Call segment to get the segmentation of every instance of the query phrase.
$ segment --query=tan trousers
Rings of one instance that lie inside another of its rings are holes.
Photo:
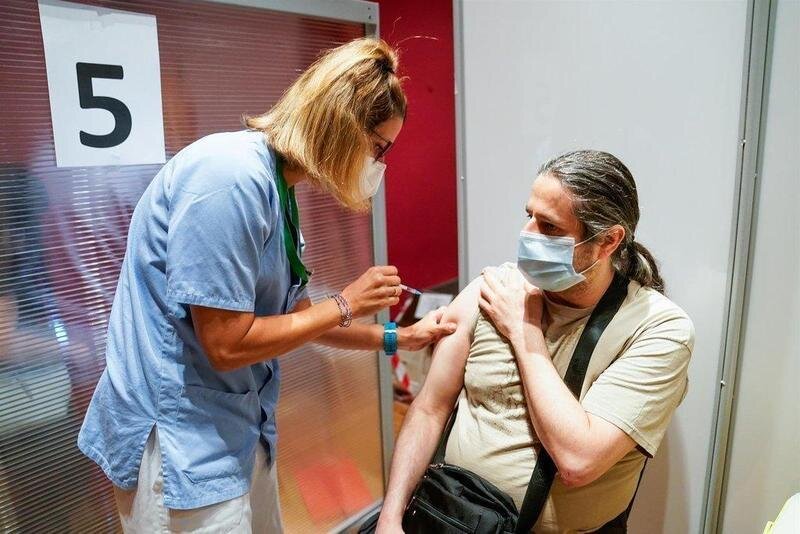
[[[113,487],[124,534],[182,533],[281,534],[283,530],[279,505],[276,463],[269,470],[266,466],[266,451],[261,443],[257,448],[253,477],[250,492],[240,497],[216,504],[189,510],[166,509],[163,500],[163,480],[161,468],[161,456],[155,426],[148,439],[143,456],[136,488],[128,491]]]

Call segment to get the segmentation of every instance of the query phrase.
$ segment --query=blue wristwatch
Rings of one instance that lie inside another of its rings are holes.
[[[384,336],[383,338],[384,352],[389,356],[396,354],[398,346],[397,345],[397,325],[393,322],[387,322],[384,326]]]

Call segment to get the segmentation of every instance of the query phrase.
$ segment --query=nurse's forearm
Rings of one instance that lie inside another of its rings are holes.
[[[339,300],[330,298],[312,306],[307,298],[296,305],[290,314],[271,316],[257,316],[252,312],[231,311],[191,305],[191,321],[196,334],[212,366],[219,371],[228,371],[280,356],[316,339],[339,324],[344,319]],[[399,302],[400,282],[396,268],[391,266],[376,266],[369,269],[341,292],[340,296],[347,305],[350,318],[358,318],[372,315]]]
[[[348,328],[335,327],[321,335],[314,341],[331,347],[354,350],[383,350],[384,328],[381,324],[366,324],[353,322]],[[408,328],[400,327],[397,332],[398,338],[398,347],[406,349],[411,337],[411,332]],[[301,311],[311,307],[311,299],[305,299],[296,305],[295,311]]]
[[[384,350],[384,326],[379,324],[367,324],[353,323],[350,327],[346,328],[335,327],[318,338],[316,341],[325,345],[338,348],[356,350]],[[411,327],[397,327],[397,347],[406,350],[418,350],[419,341],[415,337],[415,328]],[[435,339],[426,340],[423,344],[434,343]]]
[[[383,336],[384,330],[383,326],[376,324],[366,324],[353,322],[348,328],[342,328],[337,326],[321,335],[316,341],[327,346],[345,349],[358,350],[379,350],[383,348]]]
[[[336,326],[318,337],[315,342],[323,344],[331,347],[354,350],[380,350],[383,346],[383,326],[376,324],[366,324],[353,322],[349,327],[343,328]],[[309,309],[312,306],[311,299],[304,299],[295,306],[294,311],[301,311]]]
[[[199,339],[213,367],[219,371],[229,371],[283,355],[319,337],[326,332],[336,327],[342,319],[339,308],[334,300],[329,299],[300,311],[284,315],[258,317],[251,313],[222,310],[197,306],[192,306],[192,320]]]

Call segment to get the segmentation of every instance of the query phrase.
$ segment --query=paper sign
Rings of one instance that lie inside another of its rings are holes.
[[[453,300],[453,296],[449,294],[439,293],[434,293],[424,292],[419,298],[415,312],[415,318],[420,319],[424,317],[428,313],[442,306],[446,306]]]
[[[154,16],[51,0],[39,0],[39,9],[45,56],[57,167],[163,163],[165,159],[159,57],[156,20]]]

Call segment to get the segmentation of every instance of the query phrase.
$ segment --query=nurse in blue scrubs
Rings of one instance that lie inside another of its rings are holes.
[[[303,73],[268,113],[247,119],[248,130],[206,136],[183,149],[164,166],[143,194],[131,219],[126,252],[109,322],[105,370],[97,386],[77,442],[81,451],[100,466],[113,484],[124,532],[282,532],[275,471],[275,414],[280,378],[278,357],[312,341],[344,348],[379,350],[396,341],[381,325],[352,322],[355,318],[369,316],[398,302],[401,280],[394,266],[374,266],[333,297],[312,305],[305,290],[310,276],[302,261],[303,241],[293,187],[304,179],[333,196],[342,206],[355,211],[367,210],[386,169],[382,159],[401,131],[407,103],[396,74],[397,56],[383,40],[359,39],[328,52]],[[455,325],[439,323],[441,313],[435,313],[395,335],[400,347],[417,349],[453,331]]]

